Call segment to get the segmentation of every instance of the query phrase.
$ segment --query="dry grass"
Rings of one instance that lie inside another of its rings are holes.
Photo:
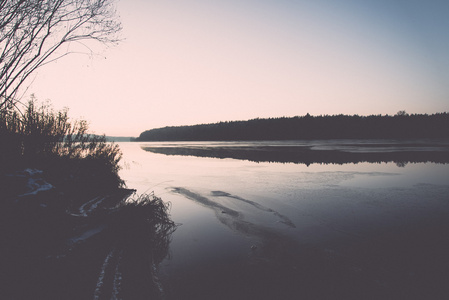
[[[3,171],[14,171],[31,167],[42,169],[58,184],[64,184],[66,188],[83,185],[87,187],[90,185],[104,188],[121,187],[125,184],[118,176],[119,164],[122,154],[117,144],[106,142],[105,136],[89,134],[87,121],[81,120],[71,121],[68,115],[68,110],[54,111],[49,103],[38,105],[36,99],[31,99],[22,111],[17,109],[0,110],[0,161]]]

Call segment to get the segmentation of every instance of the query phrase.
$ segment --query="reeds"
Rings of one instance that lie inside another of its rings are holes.
[[[84,120],[77,120],[71,121],[68,115],[68,108],[56,112],[48,103],[39,105],[33,97],[22,111],[16,108],[0,111],[0,162],[4,170],[15,169],[25,166],[41,168],[57,179],[68,178],[76,179],[70,184],[77,182],[85,184],[92,182],[99,186],[116,187],[123,187],[123,181],[118,177],[119,164],[122,154],[118,146],[113,143],[107,143],[105,136],[92,135],[88,133],[88,123]],[[66,170],[61,174],[55,170]]]
[[[72,247],[71,253],[79,253],[84,260],[92,261],[87,265],[95,265],[98,259],[88,256],[82,255],[82,253],[103,253],[104,257],[103,267],[97,271],[100,276],[95,293],[100,298],[111,294],[124,299],[159,299],[163,292],[160,286],[157,269],[162,260],[168,256],[171,234],[176,230],[177,226],[170,218],[170,203],[163,202],[161,198],[157,197],[152,193],[138,196],[134,193],[128,196],[119,194],[108,199],[101,201],[92,212],[83,217],[76,218],[78,223],[75,227],[85,231],[94,228],[104,228],[100,233]]]
[[[169,217],[170,204],[164,202],[153,194],[135,195],[132,190],[123,189],[124,183],[118,175],[121,152],[118,145],[106,142],[105,136],[89,135],[87,121],[70,121],[68,115],[68,110],[54,111],[49,104],[37,105],[33,98],[23,111],[16,109],[0,110],[0,179],[8,177],[13,184],[17,179],[14,171],[32,168],[43,170],[42,177],[57,188],[45,193],[25,197],[13,202],[18,193],[9,193],[9,201],[0,201],[1,223],[0,235],[5,236],[3,249],[7,255],[3,255],[7,262],[0,261],[5,272],[10,274],[10,282],[8,290],[0,292],[0,298],[35,298],[84,299],[92,297],[101,299],[118,297],[127,299],[158,298],[162,292],[157,276],[157,266],[168,254],[171,235],[177,226]],[[19,179],[18,186],[24,185],[23,179]],[[26,275],[18,271],[27,269]]]
[[[157,197],[152,193],[148,194],[143,194],[138,196],[135,194],[124,201],[114,208],[110,210],[105,215],[106,219],[105,222],[111,230],[119,245],[130,245],[134,243],[142,244],[144,239],[137,237],[139,236],[147,238],[153,250],[158,250],[153,253],[155,261],[159,262],[165,257],[168,250],[169,241],[167,239],[175,229],[176,225],[170,218],[169,212],[170,208],[170,203],[164,202],[161,198]]]

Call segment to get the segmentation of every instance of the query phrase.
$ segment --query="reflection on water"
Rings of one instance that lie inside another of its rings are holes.
[[[121,172],[129,187],[138,189],[139,193],[152,190],[165,201],[172,202],[171,216],[174,222],[182,224],[173,234],[170,249],[171,256],[161,264],[162,280],[168,299],[291,299],[364,298],[370,294],[372,299],[429,297],[436,298],[449,294],[449,262],[444,258],[449,248],[446,238],[449,233],[449,172],[447,142],[441,141],[431,143],[416,142],[392,146],[392,142],[366,142],[357,149],[356,142],[331,141],[327,144],[323,142],[253,143],[123,143],[125,168]],[[349,155],[379,150],[378,153],[434,153],[424,161],[399,158],[395,163],[319,164],[252,162],[250,158],[234,159],[229,155],[255,149],[273,153],[275,148],[313,151],[339,151]],[[226,153],[223,159],[208,157],[164,155],[141,149],[204,149],[209,155],[213,152]]]
[[[308,165],[315,163],[331,163],[336,164],[370,162],[394,162],[399,166],[404,166],[410,162],[424,162],[449,163],[449,140],[417,140],[409,141],[387,140],[370,140],[366,141],[346,140],[332,140],[330,141],[282,141],[274,142],[270,141],[264,142],[221,142],[209,143],[205,142],[185,143],[154,143],[150,145],[145,145],[141,147],[146,151],[168,155],[177,155],[205,157],[241,159],[258,162],[283,162],[302,163]]]

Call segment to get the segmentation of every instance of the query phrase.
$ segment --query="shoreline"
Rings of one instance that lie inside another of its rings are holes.
[[[169,218],[164,220],[152,216],[156,214],[163,215],[168,207],[161,199],[151,195],[143,195],[136,197],[135,190],[122,188],[106,191],[84,193],[71,191],[67,192],[53,187],[43,191],[38,184],[33,186],[34,190],[30,191],[26,188],[27,178],[17,176],[17,186],[22,186],[21,196],[10,194],[1,202],[1,226],[0,233],[3,238],[1,249],[0,264],[2,271],[0,298],[9,299],[87,299],[91,298],[98,299],[120,297],[126,298],[159,297],[160,292],[155,281],[142,282],[141,278],[158,278],[154,268],[167,254],[170,234],[177,228]],[[50,185],[36,172],[26,172],[33,181],[45,185]],[[11,183],[15,178],[9,178]]]

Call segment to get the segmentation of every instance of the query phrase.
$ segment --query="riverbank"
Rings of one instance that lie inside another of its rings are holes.
[[[169,218],[167,204],[152,194],[140,196],[135,195],[134,190],[119,188],[94,192],[92,189],[75,191],[62,189],[53,184],[40,170],[28,169],[12,174],[2,174],[2,183],[8,182],[10,188],[3,193],[0,205],[2,246],[1,251],[2,285],[0,297],[6,299],[107,299],[120,296],[125,299],[160,296],[157,279],[157,265],[167,254],[170,234],[177,227]]]

